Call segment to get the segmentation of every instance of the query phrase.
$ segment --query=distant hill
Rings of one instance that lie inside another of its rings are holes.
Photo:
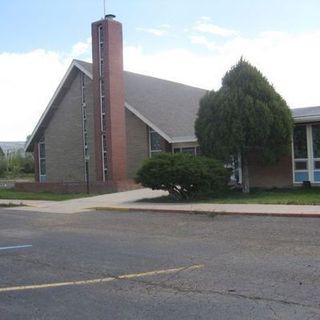
[[[5,154],[13,152],[20,150],[22,150],[23,151],[25,143],[24,141],[5,142],[0,141],[0,146]]]

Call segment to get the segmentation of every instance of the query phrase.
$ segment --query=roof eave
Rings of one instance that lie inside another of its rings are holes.
[[[295,123],[300,123],[315,122],[319,122],[320,120],[320,115],[314,115],[312,116],[307,116],[293,117]]]
[[[172,139],[172,143],[193,143],[198,142],[197,138],[194,136],[190,136],[186,137],[173,137]]]
[[[144,116],[138,111],[136,109],[126,102],[125,103],[125,107],[141,120],[143,122],[155,131],[167,141],[170,143],[173,143],[173,141],[171,137],[169,136],[164,132],[157,126],[151,121]]]
[[[92,79],[92,74],[87,70],[80,64],[75,60],[73,60],[70,65],[68,69],[58,86],[53,95],[46,108],[42,114],[36,126],[26,144],[24,150],[26,152],[30,151],[31,152],[33,151],[32,148],[35,138],[45,119],[47,115],[52,108],[57,97],[62,88],[63,88],[66,81],[75,67],[77,68],[85,74],[91,79]]]

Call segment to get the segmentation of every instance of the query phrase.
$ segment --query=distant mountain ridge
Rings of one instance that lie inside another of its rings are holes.
[[[0,146],[5,154],[8,152],[10,153],[13,152],[20,150],[23,150],[25,145],[25,141],[20,141],[4,142],[0,141]]]

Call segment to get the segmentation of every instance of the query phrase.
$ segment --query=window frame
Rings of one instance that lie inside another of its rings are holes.
[[[149,147],[149,158],[153,157],[152,156],[152,155],[157,154],[163,152],[163,150],[161,148],[161,142],[160,145],[160,149],[154,149],[153,151],[152,146],[152,142],[151,144],[152,139],[151,137],[154,133],[158,135],[160,138],[160,143],[162,138],[162,137],[158,132],[153,129],[149,127],[148,130]]]
[[[295,126],[304,126],[306,129],[306,134],[307,154],[307,158],[295,158],[294,141],[294,134],[292,141],[292,177],[294,185],[299,185],[305,181],[309,181],[314,184],[320,184],[320,174],[320,169],[316,169],[315,162],[320,161],[320,157],[314,157],[313,136],[313,126],[320,125],[319,121],[314,123],[300,123]],[[307,169],[296,169],[296,162],[305,162]],[[298,174],[305,174],[307,179],[296,179]],[[318,175],[319,177],[317,180],[315,175]]]

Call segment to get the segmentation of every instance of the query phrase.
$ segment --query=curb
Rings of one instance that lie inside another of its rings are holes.
[[[136,212],[143,212],[166,213],[172,213],[193,214],[214,215],[237,216],[265,216],[275,217],[308,218],[320,218],[320,213],[287,213],[273,212],[269,213],[249,212],[239,212],[217,211],[188,210],[182,209],[163,209],[147,208],[143,208],[113,207],[95,207],[89,209],[100,211],[116,211],[127,212],[131,211]]]

